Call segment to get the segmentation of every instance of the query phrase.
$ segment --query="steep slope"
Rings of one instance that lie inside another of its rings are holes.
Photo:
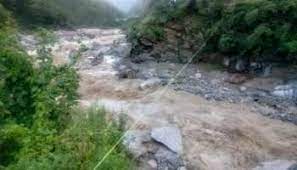
[[[184,47],[201,47],[204,54],[215,53],[221,54],[214,59],[208,56],[200,57],[195,59],[210,62],[223,63],[224,58],[228,58],[229,62],[229,67],[233,70],[240,72],[254,72],[251,62],[257,62],[260,64],[272,62],[279,63],[286,62],[290,64],[296,62],[296,39],[297,31],[294,26],[297,20],[295,13],[293,12],[297,7],[297,0],[282,1],[274,0],[247,1],[243,0],[231,1],[213,0],[209,1],[199,0],[188,1],[180,0],[174,1],[165,0],[161,1],[152,1],[145,16],[141,19],[131,28],[130,37],[136,47],[136,51],[140,47],[153,51],[154,47],[162,49],[162,53],[170,52],[175,55],[170,55],[175,60],[179,57],[186,60],[200,48],[194,48],[183,53]],[[236,62],[243,62],[241,69],[235,68]],[[175,46],[175,49],[167,47],[163,45]],[[167,59],[171,58],[164,54]],[[206,45],[202,49],[202,44]]]

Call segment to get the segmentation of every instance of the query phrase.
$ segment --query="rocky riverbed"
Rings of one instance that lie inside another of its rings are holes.
[[[80,74],[80,86],[79,90],[81,107],[86,107],[96,104],[104,106],[115,118],[123,113],[127,114],[127,132],[123,142],[139,162],[139,169],[184,169],[227,170],[248,169],[265,170],[271,169],[286,170],[294,167],[297,160],[297,134],[296,83],[293,78],[284,78],[284,75],[292,75],[287,71],[277,70],[269,77],[262,78],[245,75],[231,74],[222,69],[218,69],[206,64],[191,64],[183,70],[183,64],[164,62],[157,62],[147,54],[141,54],[137,63],[131,61],[130,56],[131,44],[127,41],[124,32],[118,29],[106,29],[89,28],[73,30],[61,30],[54,32],[58,37],[58,41],[49,47],[52,52],[54,64],[60,65],[72,62],[74,54],[81,52],[74,66]],[[31,35],[21,35],[20,41],[33,57],[36,53],[37,45],[35,37]]]

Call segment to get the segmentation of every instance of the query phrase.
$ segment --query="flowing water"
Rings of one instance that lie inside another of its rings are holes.
[[[79,58],[78,62],[75,66],[80,74],[80,86],[79,91],[80,97],[80,104],[84,107],[94,104],[98,104],[103,106],[110,112],[115,114],[124,113],[128,115],[129,119],[129,125],[135,125],[132,129],[145,130],[149,130],[156,127],[173,126],[179,127],[182,133],[184,150],[183,155],[188,169],[228,170],[247,169],[251,169],[257,166],[262,162],[278,160],[297,161],[297,126],[278,120],[273,120],[258,113],[254,106],[246,103],[231,103],[227,101],[211,101],[199,96],[182,91],[176,91],[170,87],[168,88],[160,83],[149,88],[141,88],[142,84],[148,80],[140,79],[119,79],[119,71],[128,65],[123,64],[129,62],[128,55],[131,49],[131,45],[127,42],[125,34],[120,29],[93,29],[89,28],[70,31],[61,30],[56,32],[59,38],[57,43],[51,47],[55,65],[64,64],[71,61],[71,55],[83,47],[87,47]],[[28,54],[35,55],[35,50],[33,36],[23,36],[23,42],[28,50]],[[141,72],[150,72],[150,68],[141,67]],[[165,65],[172,66],[169,62]]]

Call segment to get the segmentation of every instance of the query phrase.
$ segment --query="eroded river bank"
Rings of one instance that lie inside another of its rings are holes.
[[[268,169],[275,168],[279,170],[285,170],[297,162],[297,126],[296,99],[285,99],[273,94],[287,94],[289,89],[278,87],[286,85],[282,79],[282,75],[277,72],[268,78],[256,78],[248,80],[240,85],[232,84],[226,80],[233,76],[224,71],[212,69],[207,65],[190,65],[181,72],[184,65],[180,64],[164,62],[157,62],[148,57],[141,63],[133,63],[129,57],[131,46],[126,40],[126,36],[120,29],[93,29],[89,28],[70,31],[62,30],[54,32],[58,38],[57,42],[51,46],[54,63],[58,65],[70,63],[73,57],[82,47],[84,48],[77,60],[75,67],[80,75],[80,104],[84,107],[98,104],[103,106],[114,115],[127,114],[129,131],[124,142],[128,148],[140,162],[140,169],[204,169],[208,170],[217,169],[227,170],[234,169]],[[21,41],[30,55],[36,55],[37,43],[33,35],[21,35]]]

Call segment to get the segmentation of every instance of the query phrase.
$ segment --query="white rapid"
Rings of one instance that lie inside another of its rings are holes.
[[[264,162],[283,160],[290,161],[297,161],[297,126],[277,120],[273,120],[267,117],[260,115],[252,105],[241,103],[234,104],[224,101],[209,101],[199,96],[165,87],[159,84],[153,85],[146,88],[140,88],[145,81],[140,79],[119,79],[119,70],[128,66],[122,63],[129,63],[129,58],[127,58],[131,48],[125,37],[125,34],[119,29],[78,29],[79,30],[69,31],[62,30],[56,32],[59,38],[57,43],[53,46],[52,51],[55,64],[64,64],[70,61],[69,56],[83,47],[87,47],[80,57],[75,67],[76,67],[80,75],[80,84],[79,93],[81,97],[80,102],[82,106],[89,106],[93,104],[99,104],[103,106],[112,113],[116,114],[123,113],[127,114],[133,129],[142,130],[149,130],[156,127],[173,126],[179,127],[182,133],[184,150],[183,155],[188,169],[217,170],[232,170],[260,168],[261,163]],[[23,41],[26,47],[26,42],[30,42],[30,36],[25,36]],[[29,50],[29,54],[34,54],[34,47]],[[141,67],[142,71],[146,69]]]

